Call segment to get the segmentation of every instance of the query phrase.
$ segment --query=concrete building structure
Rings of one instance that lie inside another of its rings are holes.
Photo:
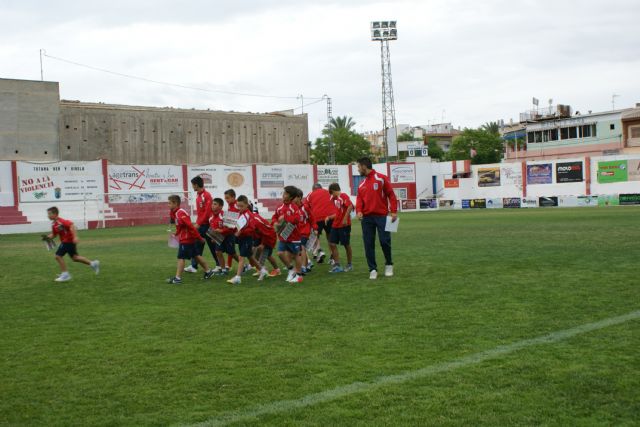
[[[188,109],[145,107],[59,100],[58,83],[0,79],[0,159],[10,160],[57,161],[86,161],[104,158],[114,163],[127,164],[250,164],[254,163],[273,164],[303,164],[309,162],[308,122],[307,115],[292,115],[284,112],[260,114]]]

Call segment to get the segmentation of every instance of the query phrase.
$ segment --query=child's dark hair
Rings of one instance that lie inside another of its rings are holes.
[[[58,215],[59,213],[59,211],[57,207],[54,206],[49,208],[48,207],[47,212],[50,212],[54,214],[54,215]]]
[[[328,188],[329,192],[341,191],[340,187],[338,183],[331,183]]]
[[[214,198],[213,201],[215,203],[221,207],[224,207],[224,200],[220,198]]]
[[[236,193],[235,190],[231,189],[229,189],[224,192],[224,195],[228,195],[234,197],[234,198],[236,197]]]
[[[249,203],[248,198],[244,195],[240,195],[237,199],[236,201],[239,202],[244,203],[248,205],[249,205]]]
[[[284,192],[288,194],[291,199],[295,198],[297,196],[298,192],[298,191],[297,187],[293,186],[285,186],[284,188]]]
[[[203,188],[204,186],[204,182],[202,177],[201,176],[197,176],[191,179],[191,183],[195,185],[200,188]]]
[[[178,204],[176,205],[180,205],[181,204],[181,200],[180,196],[176,195],[170,195],[168,198],[169,201]]]
[[[371,159],[367,157],[363,157],[359,159],[358,158],[357,163],[366,167],[367,167],[367,169],[373,169]]]
[[[296,197],[300,198],[301,200],[304,196],[304,194],[302,190],[298,188],[297,191],[298,189]]]

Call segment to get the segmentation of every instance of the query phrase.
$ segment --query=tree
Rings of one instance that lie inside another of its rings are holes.
[[[499,122],[486,122],[486,123],[482,125],[480,129],[486,131],[495,135],[499,135],[499,131],[500,127],[498,123]]]
[[[473,164],[481,164],[496,163],[500,162],[503,152],[503,142],[500,136],[484,129],[465,129],[461,135],[454,137],[449,154],[450,160],[464,160],[471,159]]]
[[[370,156],[370,144],[364,137],[351,130],[355,124],[353,120],[345,116],[336,118],[337,126],[333,126],[329,129],[323,129],[324,136],[316,139],[314,147],[311,151],[312,163],[317,164],[329,164],[329,141],[332,140],[334,145],[336,164],[348,164],[362,157]]]
[[[356,123],[351,117],[343,116],[339,116],[331,119],[330,125],[332,129],[345,129],[351,131],[355,127]]]
[[[430,158],[440,161],[445,160],[446,154],[442,148],[438,145],[436,139],[429,137],[428,136],[427,141],[428,153]]]
[[[414,141],[415,139],[412,133],[406,131],[402,133],[397,137],[397,142],[405,142]]]

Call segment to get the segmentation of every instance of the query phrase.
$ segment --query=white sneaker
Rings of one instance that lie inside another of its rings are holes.
[[[90,265],[91,267],[94,271],[96,275],[98,275],[100,271],[100,261],[98,260],[93,260]]]
[[[190,265],[184,269],[184,272],[193,273],[197,273],[197,269],[196,269],[192,266]]]
[[[231,279],[227,280],[227,283],[234,284],[232,285],[237,285],[241,284],[241,277],[239,276],[235,276]]]
[[[64,273],[60,275],[55,279],[55,282],[65,282],[71,280],[71,275],[68,273]]]
[[[378,279],[377,278],[377,272],[376,270],[372,270],[370,273],[369,279],[374,280]]]
[[[386,265],[385,268],[385,276],[388,277],[392,277],[394,274],[393,269],[393,265]]]
[[[295,275],[295,270],[291,269],[288,272],[287,278],[286,281],[289,282],[290,282]]]
[[[264,280],[264,278],[268,275],[268,271],[267,270],[263,268],[260,272],[257,280],[260,281]]]

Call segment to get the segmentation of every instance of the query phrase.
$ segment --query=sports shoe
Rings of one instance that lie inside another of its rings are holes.
[[[386,265],[385,268],[385,276],[388,277],[392,277],[394,274],[393,269],[393,265]]]
[[[215,275],[216,273],[214,269],[209,269],[208,271],[204,273],[204,279],[209,279]]]
[[[288,282],[296,275],[295,270],[291,269],[289,271],[288,269],[288,274],[286,280]]]
[[[299,274],[303,275],[303,276],[307,274],[310,271],[305,267],[301,267],[301,272]]]
[[[241,284],[241,277],[239,276],[235,276],[231,279],[227,280],[227,283],[235,285],[237,285]]]
[[[90,263],[91,268],[94,270],[94,271],[96,275],[98,275],[100,271],[100,262],[99,260],[95,260]]]
[[[330,258],[329,261],[329,265],[333,266],[334,264],[335,266],[335,260],[332,258]]]
[[[258,281],[263,281],[265,277],[268,277],[268,273],[269,274],[267,270],[263,268],[259,273]]]
[[[197,269],[190,265],[188,267],[184,268],[184,272],[193,273],[197,273]]]
[[[294,273],[293,277],[289,280],[286,281],[293,284],[297,283],[301,283],[304,279],[303,276],[299,275]]]
[[[329,273],[342,273],[346,271],[338,264],[335,264],[333,268],[329,270]]]
[[[71,280],[71,275],[67,272],[59,275],[55,280],[55,282],[65,282]]]
[[[352,264],[347,264],[346,268],[344,270],[345,272],[349,272],[353,271],[353,267]]]
[[[261,273],[261,271],[257,271],[253,273],[252,276],[253,277],[259,277]]]
[[[268,275],[268,277],[276,277],[280,275],[281,275],[281,271],[278,267],[277,269],[273,269]]]
[[[310,261],[306,266],[306,268],[309,272],[310,271],[312,270],[314,266],[313,262]]]
[[[228,275],[229,273],[229,269],[225,268],[226,269],[222,269],[220,273],[220,275]]]
[[[167,279],[167,283],[170,284],[182,284],[182,282],[181,278],[174,277],[172,278]]]
[[[322,251],[320,251],[317,257],[317,262],[319,263],[323,263],[326,256],[326,254]]]
[[[376,270],[371,270],[370,273],[369,279],[374,280],[376,280],[378,275]]]

